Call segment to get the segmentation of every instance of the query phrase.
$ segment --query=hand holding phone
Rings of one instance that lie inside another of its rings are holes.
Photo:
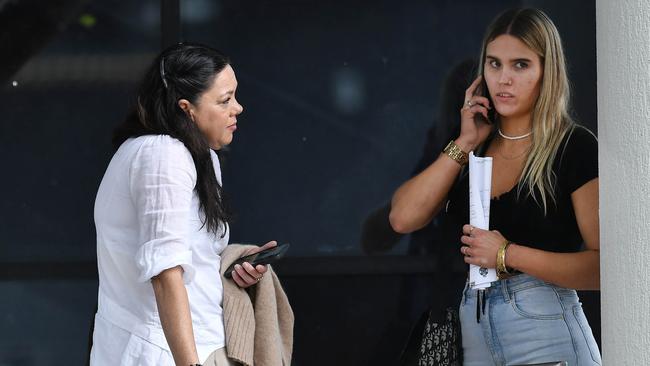
[[[232,278],[232,274],[237,264],[241,265],[246,262],[250,263],[254,268],[258,265],[266,265],[275,262],[283,257],[289,248],[291,244],[285,243],[265,250],[242,257],[237,260],[228,267],[224,273],[224,277],[228,278]]]
[[[485,80],[482,76],[479,85],[475,89],[473,95],[476,96],[486,98],[488,107],[487,112],[487,117],[480,113],[475,114],[475,122],[483,122],[489,124],[493,124],[495,120],[495,110],[493,107],[493,102],[488,90],[487,85]]]
[[[490,100],[488,90],[482,76],[478,76],[465,92],[465,99],[464,104],[461,109],[461,133],[456,143],[467,153],[473,150],[485,140],[493,129],[494,115],[495,115],[491,99]]]

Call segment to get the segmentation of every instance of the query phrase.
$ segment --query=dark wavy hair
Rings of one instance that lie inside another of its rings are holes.
[[[225,201],[222,187],[217,180],[211,158],[210,147],[207,140],[196,124],[178,105],[179,99],[186,99],[193,104],[197,103],[203,93],[210,88],[217,74],[230,64],[228,57],[216,50],[205,45],[189,43],[183,43],[169,47],[157,56],[146,72],[137,92],[136,104],[122,124],[115,129],[112,142],[116,149],[129,138],[146,135],[168,135],[181,141],[190,152],[197,171],[197,182],[195,187],[200,203],[200,208],[204,215],[203,224],[209,232],[217,234],[220,222],[227,223],[231,217]],[[224,224],[223,237],[226,233]]]

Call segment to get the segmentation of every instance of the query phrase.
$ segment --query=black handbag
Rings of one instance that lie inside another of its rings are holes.
[[[402,354],[400,366],[462,366],[462,342],[459,317],[457,308],[450,307],[443,310],[442,313],[431,310],[424,313],[411,332],[406,346]]]

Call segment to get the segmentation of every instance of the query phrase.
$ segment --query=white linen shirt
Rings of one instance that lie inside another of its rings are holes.
[[[221,253],[227,244],[229,238],[227,226],[221,225],[217,235],[208,232],[203,224],[198,197],[194,189],[197,179],[197,173],[189,150],[178,140],[166,135],[148,135],[130,139],[123,143],[112,158],[98,190],[94,213],[97,236],[97,248],[99,279],[98,301],[90,363],[95,366],[110,365],[134,366],[175,365],[161,326],[151,279],[166,269],[181,265],[184,271],[183,276],[189,300],[192,322],[199,360],[204,361],[210,353],[225,345],[222,306],[223,289],[219,273]],[[222,184],[218,157],[210,151],[217,180]]]

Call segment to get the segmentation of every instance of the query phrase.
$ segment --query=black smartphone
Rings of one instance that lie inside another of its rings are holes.
[[[224,277],[228,278],[232,278],[232,273],[236,265],[246,262],[250,263],[254,267],[259,264],[263,265],[270,264],[282,258],[290,247],[290,244],[285,243],[253,254],[242,257],[237,260],[232,264],[228,267],[224,273]]]
[[[483,77],[480,83],[475,90],[474,93],[475,96],[481,96],[485,97],[489,100],[489,104],[490,108],[487,113],[488,117],[487,121],[483,114],[477,113],[474,118],[476,122],[480,121],[489,124],[493,124],[495,121],[495,117],[496,117],[494,105],[492,99],[489,94],[488,88],[484,78]]]

